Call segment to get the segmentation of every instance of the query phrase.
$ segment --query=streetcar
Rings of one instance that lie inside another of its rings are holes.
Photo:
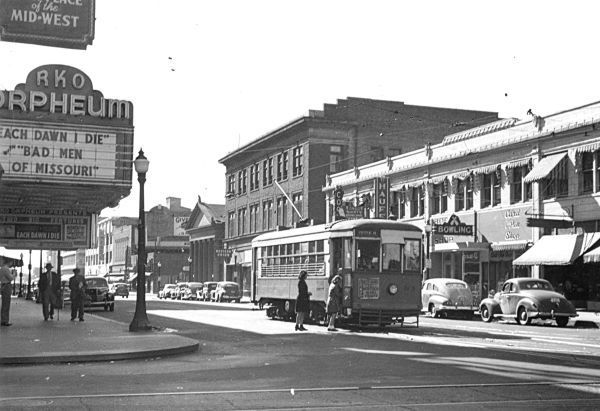
[[[404,322],[405,317],[417,317],[421,311],[421,295],[422,273],[421,269],[422,233],[417,226],[391,220],[369,219],[336,221],[332,223],[270,232],[256,237],[252,243],[253,262],[252,266],[251,297],[253,303],[265,308],[268,317],[289,320],[295,317],[295,304],[299,271],[304,270],[308,273],[306,280],[311,297],[309,317],[311,321],[323,324],[326,319],[325,307],[330,281],[338,273],[343,280],[342,321],[359,326],[371,325],[384,326],[397,322]]]

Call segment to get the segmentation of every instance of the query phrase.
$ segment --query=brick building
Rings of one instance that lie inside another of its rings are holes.
[[[325,104],[323,110],[310,110],[308,116],[301,117],[233,151],[219,160],[226,167],[225,246],[233,250],[232,258],[226,265],[226,278],[240,283],[245,289],[249,288],[251,256],[250,241],[258,234],[281,227],[290,227],[302,219],[311,219],[316,223],[326,222],[325,196],[321,189],[330,174],[356,167],[422,147],[428,142],[437,144],[447,134],[461,131],[499,119],[497,113],[489,112],[407,105],[402,102],[386,101],[350,97],[333,104]]]

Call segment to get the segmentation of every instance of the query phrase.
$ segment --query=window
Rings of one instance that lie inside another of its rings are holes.
[[[528,172],[528,166],[522,166],[511,169],[512,176],[510,184],[510,198],[511,204],[532,199],[532,190],[531,183],[524,183],[523,180]]]
[[[425,190],[423,184],[422,184],[417,187],[413,187],[411,194],[410,215],[412,217],[421,216],[424,212]]]
[[[231,238],[235,236],[235,212],[229,212],[228,215],[228,238]]]
[[[287,198],[285,197],[279,197],[277,200],[277,225],[282,226],[286,226],[287,222]]]
[[[247,170],[245,169],[238,172],[238,194],[245,194],[247,191]]]
[[[303,194],[301,193],[297,193],[292,195],[292,200],[295,207],[302,215],[303,212],[302,206],[303,198]],[[292,224],[296,223],[300,221],[300,217],[298,215],[295,210],[293,210],[292,215]]]
[[[481,202],[481,208],[498,205],[500,202],[500,177],[497,172],[490,172],[482,175],[482,179]]]
[[[238,210],[238,236],[242,236],[242,235],[246,234],[247,230],[246,229],[247,225],[246,224],[246,214],[247,210],[246,208],[242,208]]]
[[[293,177],[299,176],[302,174],[303,168],[303,146],[298,146],[293,149]]]
[[[582,193],[589,193],[597,191],[597,188],[594,187],[594,170],[596,170],[596,178],[599,185],[600,181],[600,176],[598,173],[600,169],[600,164],[598,156],[598,151],[592,153],[588,152],[582,153],[581,163],[582,175]]]
[[[271,200],[267,200],[263,202],[262,228],[264,232],[272,228],[272,217],[273,201]]]
[[[455,198],[455,211],[458,211],[465,210],[465,205],[466,207],[465,201],[466,185],[465,180],[455,180],[456,187]]]
[[[286,180],[288,175],[288,152],[286,151],[279,154],[278,153],[277,160],[277,181],[279,181]]]
[[[444,181],[438,184],[434,184],[433,187],[432,210],[432,214],[442,213],[447,211],[448,201],[447,184],[445,179]]]
[[[394,271],[401,272],[401,244],[382,244],[382,271]]]
[[[249,232],[252,233],[258,232],[258,222],[259,204],[254,204],[250,206],[250,219]]]
[[[273,158],[269,158],[265,160],[264,160],[262,164],[263,164],[263,187],[266,186],[271,185],[273,181]]]
[[[251,166],[250,167],[250,191],[258,190],[259,186],[259,165],[258,163]]]
[[[341,171],[342,151],[342,146],[336,145],[331,145],[330,148],[329,173],[335,173]]]
[[[379,271],[379,258],[380,242],[377,240],[357,240],[356,242],[357,246],[356,263],[357,270],[362,271]]]
[[[406,239],[404,247],[404,271],[410,271],[421,272],[420,263],[421,262],[420,253],[421,245],[419,240],[412,240]]]
[[[564,158],[552,171],[548,177],[543,180],[543,185],[542,198],[547,199],[557,197],[565,197],[568,193],[568,187],[567,164]]]
[[[398,194],[398,218],[401,219],[406,218],[407,200],[406,190],[402,190],[396,194]]]

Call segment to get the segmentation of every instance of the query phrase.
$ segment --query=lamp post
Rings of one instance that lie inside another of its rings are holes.
[[[32,251],[30,248],[29,252],[28,277],[28,284],[26,300],[32,300],[31,283],[31,279],[32,259]]]
[[[145,263],[146,259],[145,240],[145,223],[144,200],[144,184],[146,180],[146,176],[149,166],[149,161],[144,155],[143,151],[140,149],[139,153],[134,162],[135,169],[138,175],[138,181],[140,186],[139,201],[138,245],[137,274],[137,288],[136,307],[134,317],[129,327],[129,331],[146,331],[151,329],[146,312],[145,291]]]
[[[425,276],[424,280],[425,280],[429,279],[430,273],[431,263],[430,254],[431,244],[430,246],[431,238],[432,227],[429,221],[424,227],[424,229],[426,236],[425,260]]]
[[[192,260],[192,258],[190,257],[187,258],[189,270],[189,276],[192,277],[187,280],[189,281],[193,281],[195,280],[193,275],[192,268],[192,264],[191,266]]]
[[[160,292],[161,281],[161,277],[160,270],[162,265],[160,261],[157,264],[158,271],[157,276],[157,281],[158,291]]]
[[[22,270],[23,264],[23,253],[21,253],[20,256],[20,276],[19,288],[18,297],[23,297],[22,288],[22,280],[23,274]]]

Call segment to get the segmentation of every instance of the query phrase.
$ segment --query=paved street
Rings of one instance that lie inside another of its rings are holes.
[[[397,409],[405,407],[412,409],[447,408],[454,409],[511,408],[521,409],[542,408],[597,409],[600,405],[600,353],[599,330],[595,328],[559,328],[554,325],[519,326],[515,323],[483,323],[477,319],[470,321],[421,317],[420,325],[393,326],[383,332],[342,330],[329,334],[324,327],[312,325],[303,333],[293,331],[293,323],[269,320],[263,311],[253,310],[251,304],[224,304],[195,302],[161,301],[149,299],[148,312],[152,325],[200,341],[200,351],[180,356],[116,362],[3,367],[2,408],[49,407],[148,409],[176,408],[199,409]],[[115,312],[93,311],[107,320],[126,323],[131,320],[135,307],[134,301],[118,299]]]

